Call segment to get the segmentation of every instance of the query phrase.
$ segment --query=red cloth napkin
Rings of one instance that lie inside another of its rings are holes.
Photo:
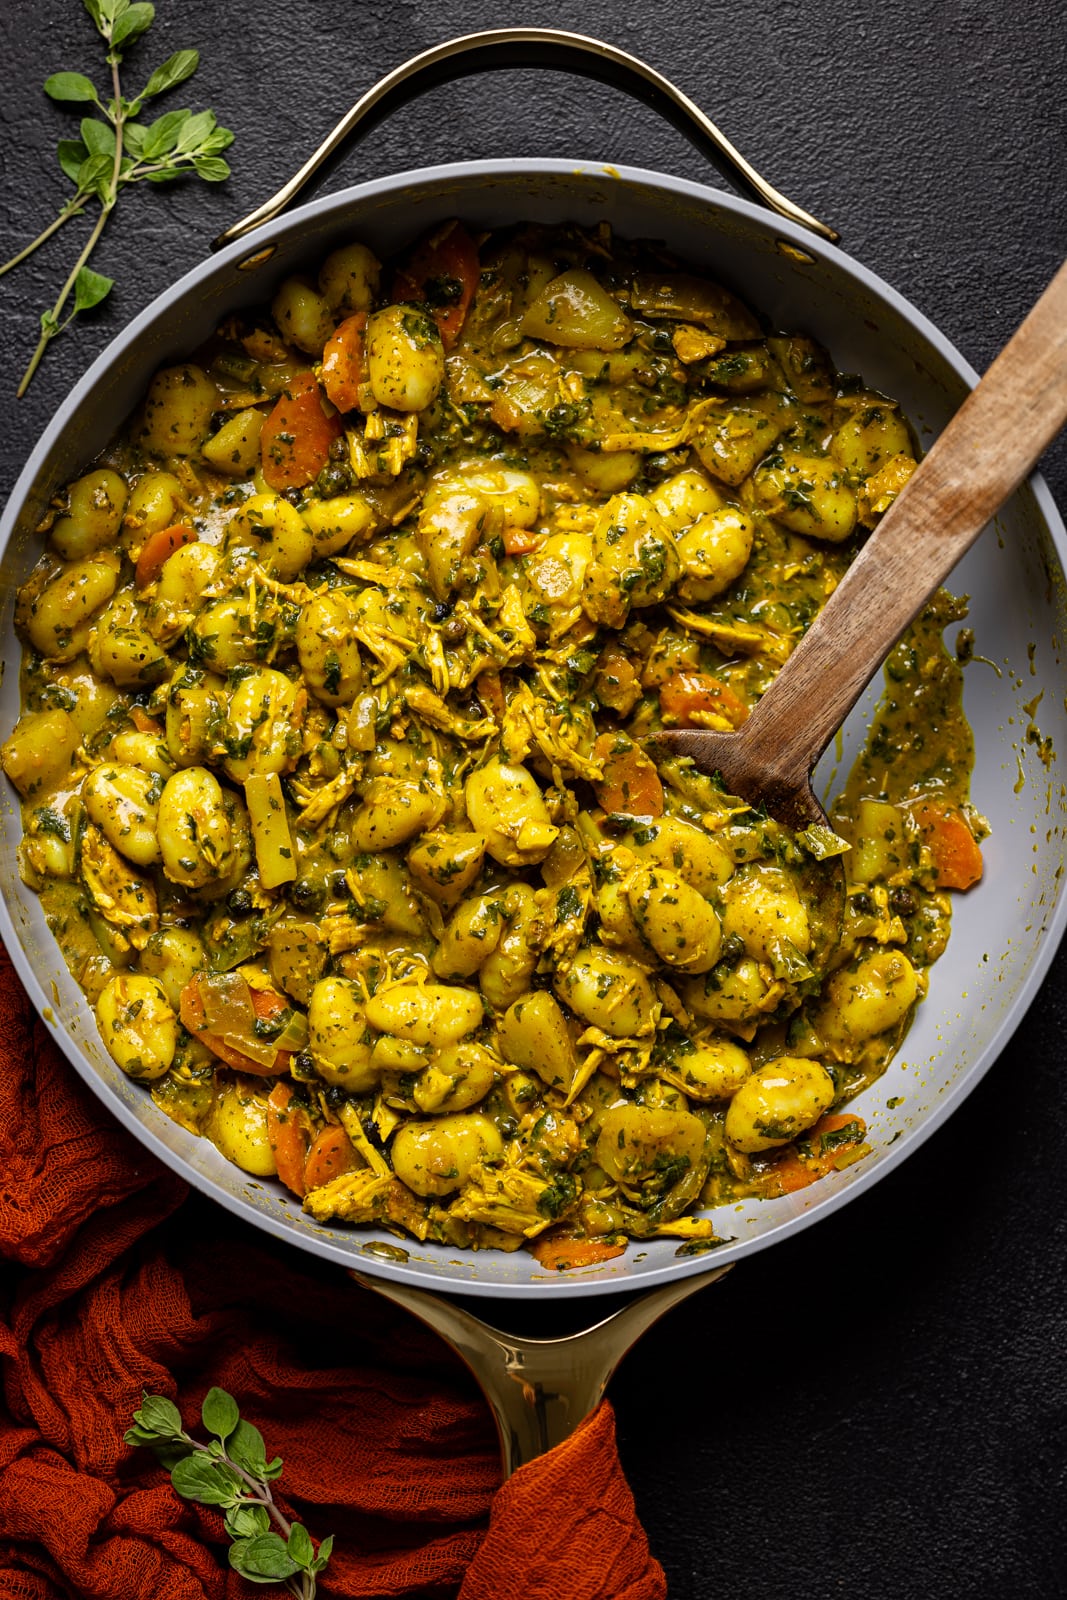
[[[612,1410],[606,1402],[570,1439],[499,1486],[499,1457],[489,1413],[464,1366],[429,1331],[331,1266],[273,1242],[189,1190],[113,1121],[61,1057],[0,949],[0,1253],[13,1261],[0,1287],[0,1340],[6,1409],[0,1408],[0,1597],[4,1600],[50,1600],[71,1596],[108,1600],[250,1600],[282,1591],[249,1585],[228,1568],[222,1519],[215,1511],[179,1500],[149,1451],[130,1449],[121,1439],[144,1388],[176,1399],[189,1431],[197,1430],[202,1396],[215,1383],[230,1391],[285,1464],[278,1500],[319,1539],[332,1531],[338,1540],[319,1592],[338,1597],[455,1596],[462,1600],[660,1600],[667,1593],[662,1570],[651,1555],[618,1459]]]

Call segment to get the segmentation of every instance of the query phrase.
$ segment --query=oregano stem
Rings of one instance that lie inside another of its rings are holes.
[[[53,222],[17,254],[5,263],[0,266],[0,278],[26,259],[61,227],[67,221],[82,211],[89,198],[88,193],[80,193],[67,202]]]

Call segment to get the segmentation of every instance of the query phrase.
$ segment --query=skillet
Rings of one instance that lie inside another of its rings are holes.
[[[61,408],[20,478],[1,527],[6,660],[18,659],[11,620],[13,591],[37,556],[33,528],[51,494],[100,449],[143,391],[155,367],[189,352],[236,306],[268,298],[281,277],[355,235],[384,255],[445,216],[457,215],[486,228],[515,220],[596,222],[606,217],[619,234],[656,237],[740,291],[778,324],[805,327],[829,346],[837,363],[898,397],[927,445],[958,405],[975,376],[948,342],[897,293],[831,245],[832,231],[780,197],[720,146],[717,153],[747,190],[786,212],[769,216],[753,203],[663,175],[560,161],[464,163],[363,184],[254,229],[166,292],[107,349]],[[743,1205],[719,1220],[730,1240],[715,1253],[714,1273],[823,1216],[874,1183],[931,1133],[987,1070],[1024,1012],[1051,960],[1066,915],[1060,881],[1064,720],[1054,638],[1063,637],[1065,532],[1044,486],[1035,478],[1015,498],[949,581],[972,597],[971,627],[1001,676],[977,663],[968,674],[967,710],[976,736],[975,802],[993,823],[984,884],[971,897],[933,978],[930,995],[890,1072],[856,1102],[876,1149],[865,1162],[797,1196]],[[7,795],[0,822],[0,847],[8,889],[0,928],[25,985],[76,1068],[125,1124],[184,1177],[261,1227],[396,1290],[559,1301],[648,1288],[674,1297],[708,1279],[708,1257],[677,1257],[671,1241],[656,1241],[600,1268],[550,1277],[528,1256],[482,1255],[462,1261],[440,1246],[399,1249],[392,1237],[316,1226],[280,1193],[241,1174],[207,1144],[169,1123],[106,1056],[85,1000],[63,967],[35,898],[18,880],[13,856],[21,833],[17,809]],[[478,66],[565,65],[623,85],[693,129],[705,152],[717,135],[683,96],[630,57],[570,36],[511,29],[429,51],[371,91],[323,148],[326,160],[353,129],[397,108],[412,92]],[[837,768],[842,776],[864,736],[863,704],[845,727]],[[1034,718],[1025,709],[1043,688],[1040,734],[1052,741],[1048,767],[1025,735]],[[0,694],[6,726],[18,714],[15,673],[8,673]]]

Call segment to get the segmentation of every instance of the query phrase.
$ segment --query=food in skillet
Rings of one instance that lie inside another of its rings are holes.
[[[283,282],[267,315],[231,319],[196,359],[157,373],[140,413],[46,520],[47,550],[18,597],[25,713],[3,749],[3,767],[24,798],[22,865],[116,1062],[172,1117],[256,1177],[278,1176],[316,1219],[370,1223],[462,1247],[532,1248],[551,1267],[605,1259],[631,1239],[670,1235],[697,1249],[715,1235],[700,1206],[796,1189],[865,1153],[863,1121],[837,1108],[886,1067],[949,933],[949,896],[981,876],[958,667],[940,640],[963,607],[941,594],[891,656],[889,697],[829,829],[794,836],[676,758],[654,762],[643,742],[661,726],[738,726],[915,466],[910,430],[894,402],[835,372],[825,351],[803,334],[771,335],[732,293],[655,252],[570,228],[474,238],[454,222],[385,268],[359,243],[332,253],[316,279]],[[849,889],[841,944],[819,920],[818,859],[845,849]]]

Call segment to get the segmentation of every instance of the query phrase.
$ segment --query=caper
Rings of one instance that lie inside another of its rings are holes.
[[[290,897],[296,905],[305,910],[311,910],[318,909],[323,899],[323,886],[312,879],[305,877],[295,881],[290,892]],[[341,874],[342,882],[345,877]]]
[[[254,903],[252,895],[247,889],[237,888],[229,893],[226,903],[229,910],[235,916],[248,915],[254,908]]]
[[[331,462],[321,470],[315,482],[316,489],[323,498],[327,498],[344,493],[352,486],[352,476],[343,464]]]

